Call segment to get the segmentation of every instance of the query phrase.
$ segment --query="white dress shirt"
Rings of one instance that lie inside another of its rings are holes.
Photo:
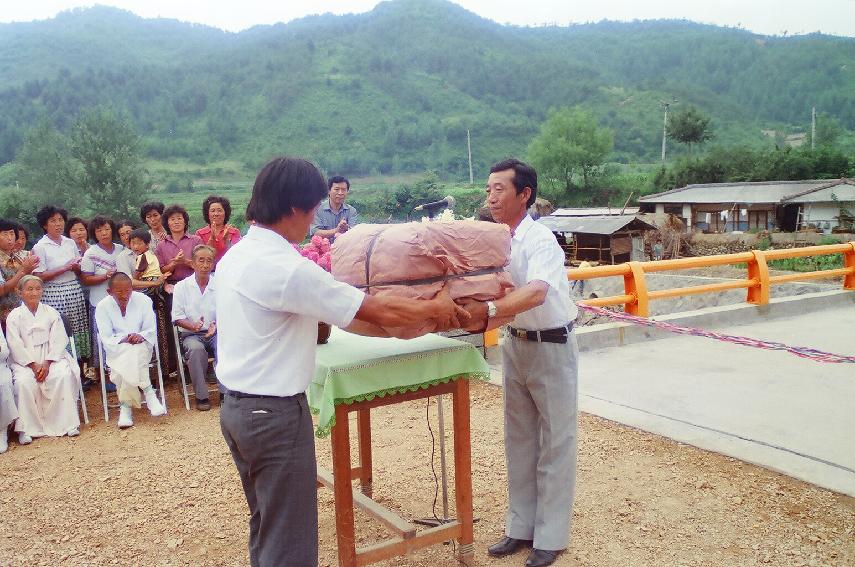
[[[116,300],[109,295],[100,301],[96,307],[96,319],[98,331],[98,335],[108,357],[117,356],[120,352],[119,343],[130,334],[140,334],[151,347],[156,343],[156,326],[152,300],[144,294],[139,292],[132,292],[126,308],[126,312],[123,316]]]
[[[74,241],[67,237],[61,235],[59,244],[50,239],[46,234],[33,246],[32,253],[39,257],[40,262],[37,267],[33,270],[33,274],[37,275],[46,271],[54,270],[81,256],[80,255],[79,249]],[[63,283],[69,282],[74,280],[78,277],[73,271],[69,270],[50,281],[47,285]]]
[[[528,330],[543,330],[557,328],[575,320],[578,314],[578,308],[569,296],[569,286],[566,269],[564,265],[564,253],[551,231],[544,225],[534,221],[527,213],[513,233],[511,247],[510,275],[515,285],[521,287],[533,281],[542,281],[548,284],[547,297],[542,305],[524,312],[517,314],[511,325],[516,328]]]
[[[201,330],[207,331],[211,322],[215,320],[215,298],[214,277],[212,273],[204,291],[200,290],[195,273],[176,283],[173,292],[173,300],[171,316],[173,324],[179,320],[186,319],[192,322],[204,321]],[[179,328],[183,333],[188,331]]]
[[[252,225],[245,237],[233,246],[217,265],[217,280],[215,296],[216,309],[218,360],[216,371],[219,381],[230,390],[259,395],[290,396],[304,392],[314,375],[318,320],[345,327],[351,323],[365,296],[361,291],[337,281],[328,273],[308,259],[301,256],[285,238],[266,228]]]

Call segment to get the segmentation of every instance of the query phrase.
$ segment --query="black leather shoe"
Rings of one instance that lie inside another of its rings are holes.
[[[534,548],[530,553],[525,563],[525,567],[545,567],[553,564],[561,552],[560,550],[556,551],[542,550]]]
[[[208,411],[211,409],[211,405],[209,400],[208,399],[198,400],[197,398],[196,403],[196,409],[200,411]]]
[[[514,553],[524,547],[529,547],[533,544],[531,540],[521,540],[505,536],[498,542],[488,548],[488,555],[495,557],[503,557]]]

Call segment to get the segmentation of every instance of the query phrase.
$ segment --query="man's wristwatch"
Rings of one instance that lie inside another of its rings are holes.
[[[492,318],[496,316],[497,314],[497,308],[494,302],[492,301],[488,301],[486,302],[487,308],[487,312],[488,318]]]

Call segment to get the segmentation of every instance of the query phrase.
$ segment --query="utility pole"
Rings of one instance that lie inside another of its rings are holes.
[[[812,107],[811,130],[811,150],[813,151],[815,150],[816,126],[816,107]]]
[[[672,102],[669,102],[660,100],[660,104],[664,109],[663,133],[662,138],[661,160],[663,164],[665,164],[666,152],[667,126],[667,120],[668,112],[669,108],[672,103],[676,103],[679,101],[675,98]]]
[[[470,185],[474,184],[473,170],[472,163],[471,140],[470,135],[470,131],[467,127],[467,139],[468,155],[469,171]]]

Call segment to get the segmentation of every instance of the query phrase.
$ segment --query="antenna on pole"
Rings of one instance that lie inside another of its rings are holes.
[[[473,170],[472,163],[471,140],[470,135],[470,131],[467,127],[467,143],[468,153],[469,173],[470,185],[474,184]]]

